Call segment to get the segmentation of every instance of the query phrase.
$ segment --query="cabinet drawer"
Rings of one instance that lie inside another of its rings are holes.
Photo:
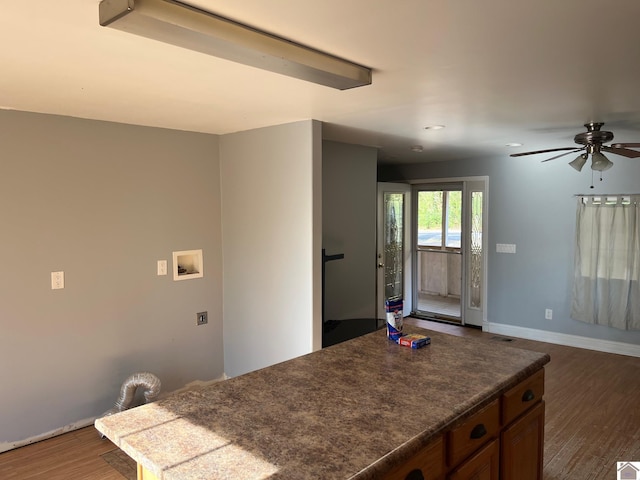
[[[521,414],[542,399],[544,392],[544,369],[543,368],[508,391],[502,397],[502,424],[506,426]]]
[[[388,474],[384,476],[384,480],[403,480],[417,478],[422,478],[425,480],[437,480],[441,479],[444,472],[444,442],[442,437],[440,437],[428,445],[403,464],[397,467]]]
[[[447,462],[450,468],[457,464],[466,457],[491,439],[497,436],[500,430],[500,418],[499,400],[495,400],[482,410],[467,419],[462,423],[450,430],[448,434],[447,455]]]
[[[498,480],[499,476],[499,440],[496,439],[489,443],[465,462],[448,476],[448,480]]]

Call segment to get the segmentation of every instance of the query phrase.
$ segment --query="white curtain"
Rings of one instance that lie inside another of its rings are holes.
[[[640,195],[609,196],[586,196],[578,198],[576,222],[576,240],[575,267],[571,317],[580,321],[608,326],[623,330],[640,330],[640,211],[639,207]]]

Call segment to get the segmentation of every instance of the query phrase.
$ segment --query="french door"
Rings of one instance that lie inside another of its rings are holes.
[[[482,326],[485,319],[486,289],[486,253],[483,247],[486,243],[486,179],[470,179],[440,183],[426,183],[413,186],[413,224],[414,228],[412,264],[413,276],[413,313],[418,316],[477,326]]]
[[[410,184],[390,183],[378,183],[377,230],[377,256],[376,260],[377,274],[377,296],[376,304],[377,318],[381,326],[386,323],[385,301],[393,299],[402,299],[404,316],[409,315],[412,310],[411,265],[411,250],[412,246],[411,233],[411,188]]]

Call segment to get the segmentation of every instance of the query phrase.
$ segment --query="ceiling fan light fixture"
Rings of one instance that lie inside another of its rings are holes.
[[[612,162],[600,152],[592,152],[592,162],[591,166],[592,170],[599,171],[601,172],[607,170],[613,166],[613,162]]]
[[[569,163],[570,166],[579,172],[581,171],[587,161],[588,155],[585,153],[579,155],[576,159]]]

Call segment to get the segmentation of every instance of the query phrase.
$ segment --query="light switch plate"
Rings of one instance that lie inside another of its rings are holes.
[[[502,244],[498,243],[497,245],[496,243],[496,252],[499,253],[510,253],[515,254],[516,252],[516,245],[514,244]]]
[[[167,261],[165,260],[158,260],[157,263],[157,274],[158,276],[167,275]]]

